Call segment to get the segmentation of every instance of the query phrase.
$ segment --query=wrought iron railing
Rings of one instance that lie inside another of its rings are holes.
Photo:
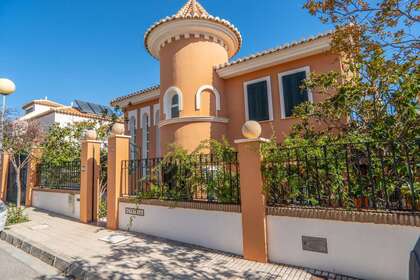
[[[240,204],[239,166],[236,152],[222,160],[213,155],[194,155],[181,159],[159,158],[138,160],[124,161],[122,166],[123,174],[128,174],[127,182],[129,195],[133,196],[135,195],[145,199],[154,199],[180,201],[200,201],[212,203],[233,204]]]
[[[74,162],[66,163],[58,165],[42,163],[37,165],[37,182],[38,186],[42,188],[61,189],[67,189],[76,190],[80,189],[80,174],[81,170],[80,161],[76,161]]]
[[[311,147],[279,148],[268,153],[265,158],[262,169],[265,180],[265,186],[267,194],[267,202],[269,206],[283,206],[287,205],[368,209],[383,210],[420,210],[420,150],[418,141],[401,143],[357,143],[328,145]]]

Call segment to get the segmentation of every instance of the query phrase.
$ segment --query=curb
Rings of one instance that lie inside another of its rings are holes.
[[[67,257],[59,256],[55,253],[48,250],[41,247],[43,246],[36,245],[31,242],[25,241],[24,238],[11,234],[3,230],[0,234],[0,239],[8,243],[30,255],[55,268],[61,272],[67,277],[78,280],[84,280],[101,279],[101,277],[95,273],[90,272],[82,265],[76,260],[71,259]]]

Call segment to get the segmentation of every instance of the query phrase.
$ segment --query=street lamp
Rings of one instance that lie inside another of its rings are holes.
[[[16,87],[15,85],[11,80],[3,78],[0,78],[0,95],[2,95],[3,102],[2,103],[2,109],[0,117],[0,152],[3,148],[3,143],[4,117],[6,109],[6,97],[16,91]]]

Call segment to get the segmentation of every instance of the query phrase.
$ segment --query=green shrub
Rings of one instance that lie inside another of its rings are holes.
[[[6,222],[6,226],[22,223],[30,221],[29,220],[28,216],[24,214],[24,209],[20,207],[19,208],[13,205],[8,207],[7,218]]]

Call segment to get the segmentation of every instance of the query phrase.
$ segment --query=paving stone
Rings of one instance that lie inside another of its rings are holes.
[[[55,257],[51,254],[47,252],[43,251],[40,256],[39,259],[48,264],[52,266],[54,265]]]
[[[55,261],[53,265],[56,268],[60,271],[64,271],[63,272],[67,271],[67,270],[70,265],[71,264],[67,261],[59,257],[55,257]]]
[[[6,236],[2,238],[9,239],[8,235],[21,236],[26,242],[21,242],[21,249],[40,259],[77,279],[89,280],[94,279],[224,279],[270,279],[293,280],[324,280],[329,278],[321,277],[323,271],[276,264],[262,264],[245,260],[240,257],[218,251],[205,249],[200,247],[149,236],[121,231],[111,231],[98,227],[84,224],[49,213],[37,210],[33,212],[30,207],[27,212],[31,221],[23,225],[15,225],[8,229]],[[108,243],[98,240],[112,234],[128,236],[130,240],[116,244]],[[40,224],[49,224],[49,230],[38,229],[34,230],[30,228]],[[333,279],[340,279],[331,273],[323,273]],[[40,244],[44,250],[30,244]]]
[[[43,252],[43,251],[36,247],[32,247],[31,251],[31,255],[39,259],[40,259]]]
[[[6,236],[7,236],[6,232],[2,231],[1,233],[0,231],[0,239],[2,240],[6,240]]]
[[[18,248],[20,248],[22,244],[22,240],[16,237],[14,237],[12,243],[12,245]]]
[[[29,254],[31,254],[32,245],[26,242],[22,242],[22,244],[20,248],[25,252]]]

